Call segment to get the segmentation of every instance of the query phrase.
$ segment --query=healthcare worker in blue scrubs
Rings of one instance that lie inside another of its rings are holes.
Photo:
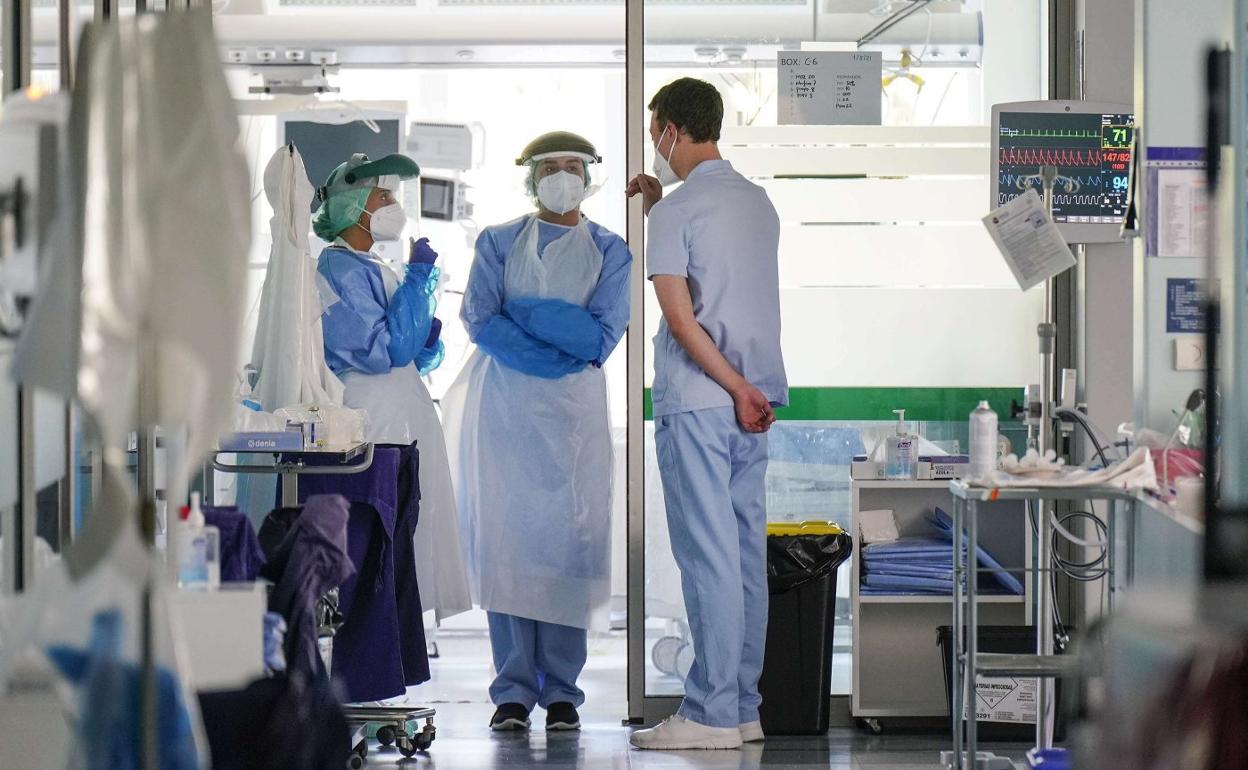
[[[629,195],[641,194],[649,219],[646,264],[663,316],[655,343],[655,378],[652,392],[656,445],[673,553],[679,568],[695,654],[679,712],[656,728],[634,732],[630,742],[642,749],[729,749],[764,738],[759,721],[759,691],[768,616],[765,484],[768,453],[767,431],[775,420],[774,407],[787,404],[788,388],[781,349],[778,262],[779,220],[765,191],[745,178],[721,157],[717,146],[723,118],[722,98],[712,84],[685,77],[662,88],[651,101],[651,137],[655,144],[655,177],[643,175],[630,182]],[[683,181],[681,186],[665,198],[662,187]]]
[[[479,236],[461,316],[477,349],[442,403],[461,513],[461,529],[475,601],[487,611],[496,676],[489,693],[497,709],[490,723],[494,730],[528,730],[534,706],[545,708],[547,730],[577,729],[584,693],[576,684],[587,657],[587,628],[605,627],[609,602],[612,463],[606,381],[601,367],[628,326],[630,253],[622,238],[583,217],[579,205],[592,191],[589,167],[602,161],[592,144],[578,135],[556,131],[533,140],[517,162],[526,168],[526,185],[538,211],[487,229]]]
[[[412,243],[407,265],[394,266],[375,255],[375,244],[400,241],[408,219],[396,196],[401,181],[420,175],[418,165],[399,153],[373,161],[357,153],[332,172],[319,194],[322,203],[312,222],[315,234],[331,244],[320,254],[317,266],[326,362],[345,385],[344,405],[367,412],[366,441],[406,447],[416,444],[419,452],[419,523],[413,540],[422,608],[445,617],[470,609],[471,601],[459,541],[458,519],[442,424],[422,376],[439,366],[444,356],[440,320],[434,316],[440,269],[434,264],[438,256],[425,238]]]

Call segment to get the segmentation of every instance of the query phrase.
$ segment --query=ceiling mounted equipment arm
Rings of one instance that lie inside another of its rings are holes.
[[[894,13],[858,40],[857,44],[860,48],[870,43],[905,19],[922,9],[931,4],[934,0],[913,0],[910,6]]]

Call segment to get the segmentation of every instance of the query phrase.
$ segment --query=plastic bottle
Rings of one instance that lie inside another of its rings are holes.
[[[192,493],[190,507],[182,509],[183,524],[180,530],[177,557],[179,562],[178,577],[180,588],[192,590],[214,590],[220,585],[220,534],[218,528],[206,524],[199,493]]]
[[[981,401],[977,407],[970,415],[969,428],[970,442],[970,478],[974,480],[988,479],[997,468],[998,444],[998,417],[987,401]]]
[[[915,478],[917,469],[916,464],[917,440],[906,429],[904,418],[904,409],[894,411],[898,416],[898,421],[896,433],[885,438],[885,478],[889,480],[905,480]]]
[[[318,406],[309,407],[307,418],[303,425],[305,450],[314,451],[324,448],[326,444],[326,428]]]

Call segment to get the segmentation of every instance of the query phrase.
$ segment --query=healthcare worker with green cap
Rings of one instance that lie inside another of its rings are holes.
[[[315,235],[331,243],[320,255],[317,266],[326,362],[345,385],[344,404],[367,412],[366,440],[376,444],[419,445],[420,520],[416,533],[416,557],[422,604],[444,618],[472,607],[460,548],[457,515],[445,441],[437,410],[422,377],[440,365],[444,355],[434,294],[441,272],[434,264],[437,256],[425,238],[411,244],[410,257],[401,274],[371,251],[376,243],[400,241],[408,218],[395,196],[401,180],[419,176],[419,166],[408,157],[396,154],[373,161],[358,153],[335,169],[317,195],[323,201],[312,222]]]
[[[601,368],[628,326],[631,254],[622,238],[582,216],[579,205],[591,192],[589,166],[602,161],[591,143],[576,134],[556,132],[534,139],[517,162],[526,169],[526,189],[537,210],[506,224],[485,228],[479,239],[460,314],[477,349],[442,402],[470,575],[476,601],[487,611],[496,677],[489,690],[497,709],[490,723],[494,730],[527,730],[534,706],[545,708],[547,730],[577,730],[584,693],[576,683],[587,658],[587,629],[606,626],[611,571],[610,560],[612,460],[606,381]]]

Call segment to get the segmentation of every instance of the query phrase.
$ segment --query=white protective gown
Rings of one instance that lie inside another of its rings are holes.
[[[315,261],[311,257],[309,241],[311,207],[315,194],[307,175],[302,157],[292,144],[278,149],[265,168],[264,190],[273,212],[270,222],[272,246],[262,292],[251,362],[259,374],[254,393],[266,411],[303,404],[342,404],[343,385],[326,364]]]
[[[504,366],[478,348],[444,398],[448,447],[455,459],[456,491],[475,600],[483,609],[571,627],[606,629],[609,613],[612,456],[606,383],[602,369],[593,366],[556,380],[535,377]],[[517,238],[504,266],[504,298],[551,298],[585,306],[598,283],[604,259],[584,222],[547,246],[539,258],[537,218],[533,216]]]
[[[424,611],[434,610],[439,620],[467,611],[472,606],[457,522],[456,504],[443,430],[436,407],[415,363],[378,375],[348,372],[340,376],[345,387],[344,405],[367,412],[366,441],[404,445],[416,442],[420,453],[419,479],[421,491],[420,516],[414,539],[418,583]],[[364,255],[380,267],[388,298],[392,297],[400,284],[400,278],[389,264],[371,255]],[[328,305],[335,299],[323,296],[322,301]],[[329,290],[322,282],[322,291]]]

